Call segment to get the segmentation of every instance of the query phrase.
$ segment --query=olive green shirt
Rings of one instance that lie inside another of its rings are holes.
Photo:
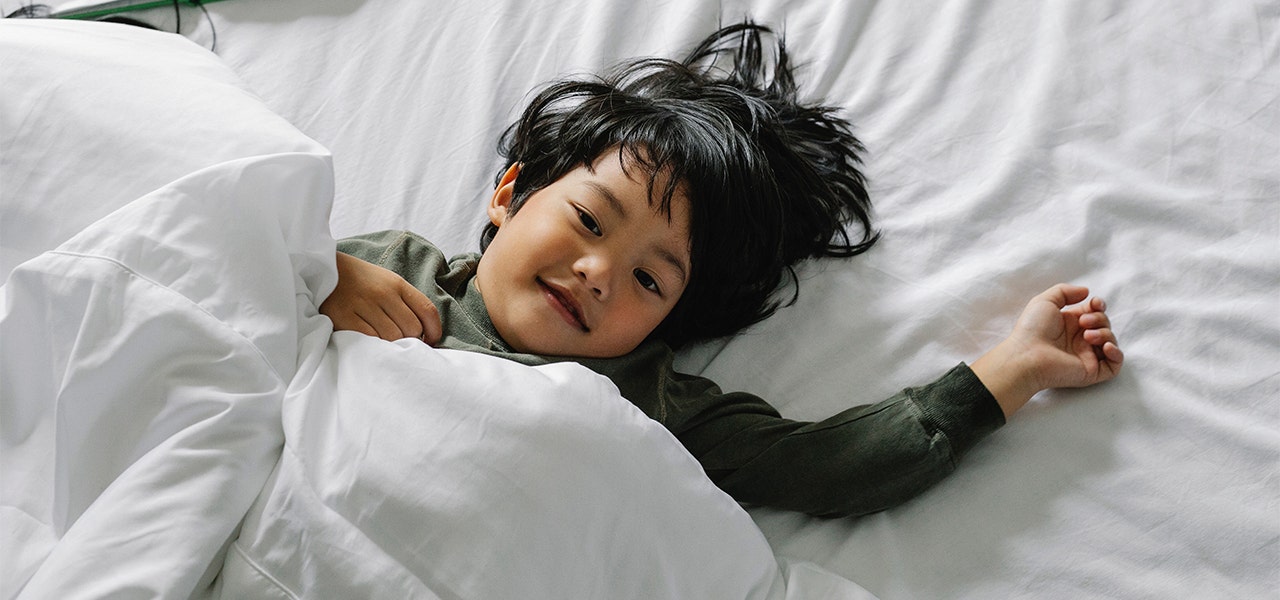
[[[704,468],[714,482],[738,501],[826,516],[860,515],[882,510],[911,498],[954,470],[957,458],[1005,421],[994,398],[966,365],[960,364],[929,385],[907,389],[877,404],[851,408],[819,422],[803,422],[782,418],[772,406],[755,395],[738,392],[725,393],[711,380],[674,371],[672,350],[661,341],[649,340],[627,355],[611,359],[534,356],[513,351],[496,332],[473,281],[480,254],[467,254],[448,259],[427,240],[406,231],[387,231],[341,240],[337,248],[342,252],[396,272],[429,297],[439,311],[444,333],[438,347],[480,352],[531,365],[572,360],[610,378],[628,400],[671,431]]]

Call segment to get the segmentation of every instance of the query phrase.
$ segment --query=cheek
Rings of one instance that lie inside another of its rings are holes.
[[[531,261],[542,254],[543,244],[539,242],[539,237],[536,232],[527,227],[508,226],[500,228],[484,254],[490,264],[488,269],[496,275],[509,276],[521,270],[526,269]]]
[[[526,264],[529,253],[520,251],[519,232],[514,230],[509,231],[501,228],[482,255],[477,269],[476,284],[487,303],[491,301],[496,301],[506,296],[517,280],[521,278],[521,273],[527,269]]]
[[[564,226],[540,214],[528,214],[518,227],[507,226],[504,248],[507,259],[532,260],[537,257],[558,256],[568,250],[570,237]],[[504,229],[499,229],[499,236],[503,234]],[[495,237],[494,244],[499,240]]]
[[[620,323],[627,323],[628,337],[643,339],[653,332],[671,312],[672,306],[659,306],[641,299],[630,303],[620,311]]]

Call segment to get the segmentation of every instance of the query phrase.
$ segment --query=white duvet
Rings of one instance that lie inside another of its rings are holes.
[[[333,192],[332,163],[324,150],[254,154],[202,167],[112,211],[113,198],[71,178],[61,189],[85,194],[79,201],[109,213],[55,248],[18,266],[0,290],[0,533],[0,598],[818,598],[870,597],[857,586],[807,563],[781,564],[746,511],[712,485],[675,438],[620,396],[612,383],[576,364],[525,367],[499,358],[333,332],[316,308],[337,281],[328,218]],[[94,26],[42,25],[6,26],[10,41],[37,32],[36,45],[91,43],[119,61],[123,46],[148,42],[150,34]],[[79,85],[55,69],[28,77],[53,89]],[[308,146],[306,138],[291,132],[281,146]],[[39,199],[14,195],[8,207]],[[32,133],[22,125],[8,135]]]
[[[780,598],[784,591],[770,549],[744,510],[706,484],[699,466],[667,432],[619,397],[610,382],[574,364],[533,368],[459,351],[437,351],[413,340],[392,344],[343,331],[297,377],[284,402],[285,449],[281,461],[251,511],[223,572],[224,597],[259,596],[264,586],[287,598],[290,592],[321,592],[325,598]]]
[[[295,154],[236,161],[194,174],[108,216],[58,248],[20,266],[0,290],[0,394],[5,422],[0,437],[0,529],[7,533],[0,555],[4,575],[0,595],[35,598],[142,597],[183,597],[207,583],[240,520],[276,462],[283,439],[280,421],[281,400],[301,354],[323,347],[331,326],[314,308],[336,282],[324,202],[307,202],[331,192],[327,158]]]

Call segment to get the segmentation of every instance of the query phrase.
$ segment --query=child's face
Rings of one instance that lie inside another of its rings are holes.
[[[637,347],[668,315],[684,291],[690,271],[689,205],[682,192],[672,198],[670,218],[649,201],[648,174],[639,168],[622,169],[617,152],[607,152],[589,169],[581,166],[530,196],[514,215],[508,211],[518,167],[513,166],[502,179],[487,210],[498,230],[479,262],[476,281],[493,324],[504,340],[520,352],[555,356],[608,357],[622,356]],[[654,189],[661,190],[665,183],[660,177]]]

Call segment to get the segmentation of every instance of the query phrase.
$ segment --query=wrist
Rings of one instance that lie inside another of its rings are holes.
[[[1024,405],[1037,393],[1043,389],[1039,382],[1033,360],[1025,348],[1006,339],[983,355],[970,365],[971,369],[996,400],[1007,419]]]

